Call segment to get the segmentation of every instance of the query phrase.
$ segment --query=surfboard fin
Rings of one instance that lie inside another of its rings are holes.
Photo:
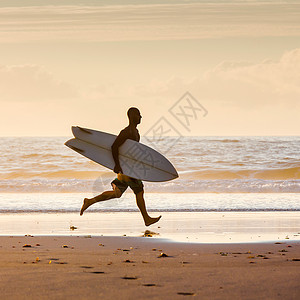
[[[91,134],[92,134],[89,130],[81,127],[77,126],[79,129],[86,133]]]
[[[81,149],[74,146],[68,145],[66,145],[75,151],[82,153],[86,152],[85,151]]]

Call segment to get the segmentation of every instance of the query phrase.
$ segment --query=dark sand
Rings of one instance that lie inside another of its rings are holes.
[[[1,236],[0,241],[0,289],[1,299],[300,299],[300,242],[287,241],[283,243],[210,244],[176,243],[157,238],[145,237],[108,237],[84,236],[62,237],[49,236],[5,237]],[[158,257],[164,252],[168,257]]]

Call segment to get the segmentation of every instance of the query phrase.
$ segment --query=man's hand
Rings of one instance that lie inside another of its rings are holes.
[[[120,165],[115,165],[114,170],[113,170],[116,174],[121,173],[123,174],[122,167],[121,169]]]
[[[128,137],[127,135],[128,135],[125,130],[122,130],[114,142],[111,147],[112,153],[113,158],[115,163],[115,166],[113,171],[118,174],[119,173],[123,173],[121,166],[120,168],[119,155],[119,147],[125,142]]]

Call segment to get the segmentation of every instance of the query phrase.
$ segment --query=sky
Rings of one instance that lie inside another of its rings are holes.
[[[234,136],[249,135],[300,135],[300,1],[209,1],[159,0],[155,1],[47,0],[0,0],[0,136],[70,136],[72,124],[117,134],[127,123],[126,110],[132,106],[138,107],[143,117],[139,128],[143,136],[162,120],[182,135]],[[187,127],[174,115],[175,109],[185,109]],[[183,104],[187,94],[198,107],[197,111]]]

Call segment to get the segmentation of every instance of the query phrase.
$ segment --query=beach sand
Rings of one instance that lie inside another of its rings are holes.
[[[150,212],[150,216],[157,216],[162,215],[161,221],[151,226],[149,230],[159,233],[155,237],[181,242],[218,243],[235,243],[285,241],[287,237],[291,241],[300,241],[300,213],[297,211],[293,212]],[[77,213],[2,213],[0,219],[0,235],[14,235],[23,236],[27,234],[49,236],[47,235],[66,236],[72,235],[79,236],[87,235],[98,236],[122,236],[125,234],[132,237],[139,237],[147,229],[144,225],[140,212],[88,212],[81,216]],[[75,226],[77,230],[71,230],[70,226]]]
[[[294,241],[264,243],[218,244],[180,243],[152,237],[124,237],[88,236],[0,236],[0,280],[1,299],[190,299],[300,299],[300,242]]]

